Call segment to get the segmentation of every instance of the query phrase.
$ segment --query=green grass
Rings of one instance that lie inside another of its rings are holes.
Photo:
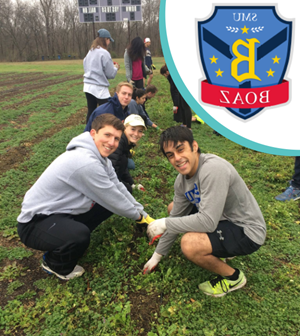
[[[22,246],[14,247],[0,247],[1,271],[3,279],[0,284],[5,287],[4,296],[18,291],[18,295],[0,309],[0,329],[7,335],[53,336],[60,335],[74,336],[107,335],[147,335],[258,336],[266,335],[299,336],[300,314],[299,296],[300,284],[299,280],[300,266],[299,248],[300,236],[299,202],[278,202],[273,198],[284,190],[293,173],[294,159],[259,153],[238,145],[223,137],[213,136],[211,128],[206,125],[192,124],[193,133],[203,152],[219,155],[234,165],[259,203],[267,224],[268,233],[265,245],[252,255],[235,258],[229,264],[244,271],[248,280],[247,286],[220,299],[204,296],[197,288],[198,284],[208,279],[211,275],[185,259],[180,250],[179,239],[173,246],[169,256],[163,258],[156,272],[144,277],[142,267],[151,256],[155,248],[149,246],[145,237],[135,238],[135,229],[131,220],[114,216],[99,226],[92,236],[90,247],[80,262],[87,270],[83,277],[64,283],[53,277],[36,279],[29,289],[25,284],[26,276],[22,276],[24,270],[15,264],[16,260],[27,260],[32,252]],[[83,124],[60,129],[48,138],[34,144],[35,136],[64,123],[70,115],[80,112],[86,104],[81,84],[68,89],[68,84],[47,89],[56,94],[43,100],[36,99],[27,105],[10,110],[17,117],[27,113],[31,116],[21,127],[12,127],[10,123],[4,125],[1,131],[4,135],[0,150],[28,141],[33,143],[28,159],[0,176],[0,226],[7,243],[10,237],[15,237],[16,218],[19,213],[24,194],[44,170],[65,148],[70,139],[83,131]],[[164,157],[157,153],[159,133],[149,128],[138,145],[134,159],[137,168],[133,173],[135,182],[143,184],[147,192],[134,191],[134,195],[152,217],[159,218],[167,215],[166,207],[173,197],[173,184],[177,174]],[[156,70],[153,82],[159,89],[157,97],[148,102],[147,109],[152,120],[163,129],[175,124],[172,120],[172,104],[167,80]],[[27,72],[34,71],[56,72],[67,71],[68,75],[82,73],[82,62],[75,61],[64,67],[58,61],[39,64],[19,63],[11,71]],[[112,86],[125,79],[124,72],[120,71]],[[163,59],[154,59],[158,70],[163,63]],[[58,107],[65,99],[71,102],[68,106]],[[0,71],[8,71],[4,64],[0,64]],[[28,92],[25,97],[35,97],[34,92]],[[22,97],[16,97],[13,102],[22,101]],[[12,120],[6,115],[0,118]],[[7,279],[13,279],[10,285]]]

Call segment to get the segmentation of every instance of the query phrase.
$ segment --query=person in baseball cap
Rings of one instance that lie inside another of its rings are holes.
[[[111,36],[108,30],[104,29],[99,29],[98,32],[98,36],[104,38],[109,38],[111,42],[115,42],[114,41]]]
[[[143,191],[145,191],[144,187],[140,184],[135,184],[129,172],[128,167],[128,162],[132,157],[134,153],[133,149],[141,138],[146,128],[145,122],[141,116],[135,114],[131,114],[125,119],[124,123],[125,129],[122,135],[117,149],[108,157],[111,161],[120,182],[122,182],[131,194],[134,188]]]
[[[149,68],[150,72],[149,77],[147,81],[147,86],[150,85],[151,82],[153,77],[153,69],[156,69],[152,61],[151,52],[149,48],[151,44],[151,41],[149,37],[146,37],[144,40],[144,44],[146,49],[145,62],[146,66]]]

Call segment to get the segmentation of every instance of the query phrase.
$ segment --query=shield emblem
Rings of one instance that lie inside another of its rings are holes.
[[[292,34],[292,21],[286,21],[279,17],[274,6],[216,6],[211,17],[204,21],[198,21],[198,36],[201,61],[207,80],[203,82],[201,93],[202,102],[222,106],[240,118],[247,119],[255,115],[266,107],[281,104],[287,102],[289,98],[288,87],[288,82],[284,80],[290,57]],[[217,99],[214,91],[218,89],[219,95]]]

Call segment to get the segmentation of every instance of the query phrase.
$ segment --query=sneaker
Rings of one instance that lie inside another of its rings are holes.
[[[53,274],[57,276],[59,279],[67,281],[74,278],[79,277],[85,272],[84,268],[78,265],[76,265],[72,272],[67,275],[61,275],[50,269],[45,260],[44,261],[45,256],[43,256],[43,258],[41,266],[44,271],[51,275]]]
[[[275,197],[276,200],[281,201],[285,201],[294,200],[294,201],[300,198],[300,189],[296,188],[294,188],[291,184],[283,193]]]
[[[197,122],[201,124],[205,124],[205,122],[197,115],[195,115],[196,121]]]
[[[212,280],[204,282],[198,286],[201,291],[203,291],[204,294],[209,295],[215,297],[221,297],[232,291],[236,290],[245,286],[247,281],[245,276],[243,272],[241,271],[238,279],[234,281],[226,279],[221,276],[219,276]]]

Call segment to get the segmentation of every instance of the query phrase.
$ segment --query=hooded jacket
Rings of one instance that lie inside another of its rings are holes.
[[[121,105],[116,92],[114,96],[109,98],[107,103],[101,105],[94,110],[89,119],[84,131],[90,131],[91,129],[92,121],[98,116],[102,114],[108,113],[114,115],[122,121],[124,121],[128,115],[127,111],[128,109],[127,105],[123,110],[122,105]]]
[[[135,220],[139,218],[140,214],[148,216],[143,210],[143,206],[137,202],[118,179],[111,162],[109,159],[102,157],[94,142],[90,133],[86,132],[70,140],[65,152],[55,159],[26,194],[23,200],[21,214],[17,217],[18,222],[27,223],[37,214],[51,215],[52,214],[69,214],[76,215],[88,212],[96,202],[113,213]]]
[[[132,156],[129,150],[136,146],[133,144],[129,144],[126,135],[123,133],[118,147],[115,152],[114,152],[110,155],[109,156],[118,178],[126,187],[130,193],[132,193],[132,189],[131,185],[135,183],[134,182],[129,172],[128,167],[128,158]]]

